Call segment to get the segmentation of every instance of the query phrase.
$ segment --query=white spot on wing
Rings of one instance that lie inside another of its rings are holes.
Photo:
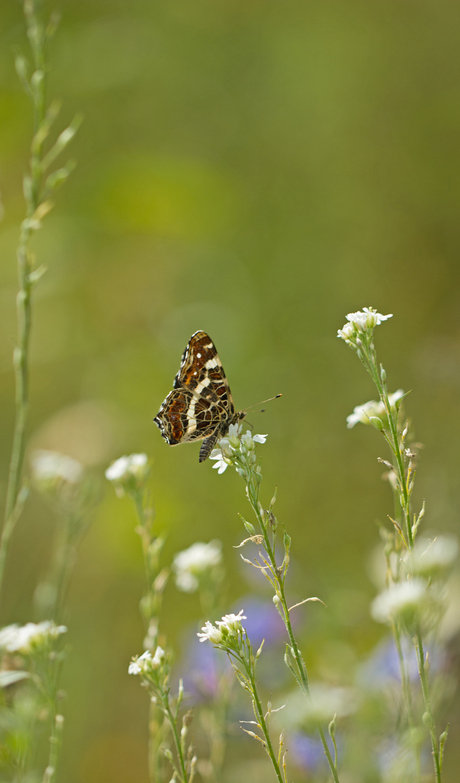
[[[188,426],[187,427],[187,434],[191,433],[196,429],[195,408],[197,399],[193,397],[190,402],[190,404],[187,413]]]
[[[195,390],[194,390],[196,394],[200,394],[205,387],[209,386],[210,382],[210,378],[209,377],[205,377],[197,386]]]
[[[219,366],[219,365],[218,361],[215,358],[207,360],[206,365],[205,365],[207,369],[211,369]]]

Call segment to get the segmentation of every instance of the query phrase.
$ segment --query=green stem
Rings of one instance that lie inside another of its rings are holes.
[[[420,753],[419,745],[416,739],[416,735],[413,731],[414,727],[414,720],[411,695],[410,685],[407,674],[401,640],[401,629],[399,624],[392,624],[392,630],[399,661],[403,699],[406,715],[407,724],[411,733],[416,771],[416,779],[420,781],[421,771]]]
[[[170,724],[176,750],[177,756],[179,760],[182,776],[183,783],[187,783],[187,774],[186,767],[179,736],[177,729],[176,722],[169,706],[168,696],[166,694],[166,703],[164,703],[164,710]]]
[[[56,557],[56,576],[54,581],[55,591],[55,603],[52,616],[56,624],[61,623],[66,598],[76,556],[74,544],[75,542],[75,531],[78,527],[78,521],[72,515],[68,514],[64,522],[63,541],[57,548]]]
[[[254,701],[254,708],[255,716],[258,721],[264,736],[266,745],[267,752],[269,756],[279,783],[283,783],[283,779],[276,756],[274,752],[268,728],[266,723],[262,706],[258,693],[253,669],[245,659],[241,659],[245,668],[249,679],[251,683],[252,694]]]
[[[428,678],[425,666],[425,661],[422,637],[419,628],[414,639],[417,656],[419,673],[424,703],[425,709],[425,713],[429,727],[432,749],[432,753],[435,776],[436,783],[441,783],[441,767],[439,750],[431,704]]]
[[[48,765],[43,776],[43,783],[54,783],[56,773],[57,763],[62,742],[62,737],[64,720],[62,715],[56,714],[53,721],[52,733],[50,739],[50,748]]]
[[[312,701],[307,672],[305,664],[293,632],[284,589],[284,579],[276,562],[274,549],[271,544],[264,520],[260,511],[259,502],[259,488],[257,480],[253,478],[248,484],[248,492],[250,503],[257,518],[264,538],[264,543],[272,568],[272,572],[277,582],[279,598],[283,611],[283,617],[293,655],[295,660],[303,691],[308,700]],[[337,767],[332,757],[322,726],[317,721],[317,726],[324,752],[330,768],[334,783],[339,783]]]
[[[34,137],[30,161],[30,192],[26,190],[27,218],[22,222],[17,256],[19,287],[17,305],[18,344],[14,352],[14,360],[16,391],[16,414],[6,496],[6,505],[3,532],[0,542],[0,592],[3,579],[6,556],[10,538],[17,518],[12,521],[20,489],[25,449],[25,435],[28,416],[28,397],[29,375],[28,368],[31,322],[31,284],[30,279],[31,265],[30,242],[32,231],[30,221],[40,202],[41,178],[41,163],[43,156],[43,141],[36,142],[35,136],[45,117],[45,34],[36,17],[36,9],[34,3],[28,3],[24,8],[29,33],[34,25],[37,32],[32,48],[36,72],[41,73],[41,78],[37,79],[32,93],[34,109]]]
[[[400,626],[393,624],[392,629],[398,656],[399,661],[402,689],[407,721],[409,727],[412,728],[414,724],[412,706],[410,687],[407,675],[403,652],[401,642]]]
[[[385,406],[391,436],[388,440],[396,460],[399,483],[401,488],[400,501],[404,519],[405,530],[409,547],[412,548],[413,544],[413,539],[411,522],[410,517],[410,502],[403,456],[402,455],[398,437],[397,424],[393,416],[386,389],[384,384],[382,384],[378,371],[377,360],[373,344],[371,342],[369,349],[372,360],[367,367],[368,370],[377,388],[381,400]]]
[[[156,705],[151,700],[149,712],[149,744],[148,763],[150,783],[156,783],[161,780],[160,771],[160,749],[163,738],[165,723],[160,725],[157,716],[159,711]]]

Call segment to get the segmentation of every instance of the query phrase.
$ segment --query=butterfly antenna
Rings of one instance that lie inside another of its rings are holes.
[[[281,397],[282,395],[281,393],[262,401],[256,404],[249,406],[245,409],[244,410],[245,413],[252,408],[256,407],[260,404],[265,404],[265,403],[276,399]],[[265,409],[262,409],[258,412],[264,412]]]

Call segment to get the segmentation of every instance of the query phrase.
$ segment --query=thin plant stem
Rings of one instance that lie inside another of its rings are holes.
[[[265,718],[262,705],[259,697],[253,669],[245,659],[244,664],[246,672],[251,683],[251,687],[253,699],[254,709],[256,716],[264,736],[267,752],[269,756],[279,783],[283,783],[283,779],[275,753],[272,744],[267,724]]]
[[[50,739],[49,761],[43,777],[43,783],[54,783],[56,775],[56,771],[59,754],[61,748],[64,720],[62,715],[56,714],[53,721],[52,732]]]
[[[256,478],[252,477],[248,484],[248,495],[251,506],[256,516],[264,538],[264,545],[268,555],[277,587],[277,591],[282,609],[284,621],[288,635],[291,649],[296,663],[299,680],[303,691],[308,700],[312,700],[306,666],[294,635],[290,618],[284,587],[284,580],[285,570],[277,566],[274,547],[271,543],[265,522],[260,511],[259,494],[259,485]],[[338,771],[333,759],[321,724],[317,721],[317,727],[324,752],[330,768],[334,783],[339,783]]]
[[[32,218],[40,203],[44,135],[38,133],[45,120],[46,86],[46,32],[37,17],[37,8],[34,0],[25,0],[24,9],[34,62],[33,87],[30,92],[33,104],[33,118],[34,136],[32,144],[28,178],[29,186],[24,188],[26,204],[26,218],[21,225],[17,257],[19,290],[16,301],[17,315],[18,341],[13,357],[16,389],[15,399],[16,413],[6,495],[6,503],[3,530],[0,542],[0,592],[2,586],[5,562],[10,539],[19,514],[15,512],[20,490],[25,449],[25,436],[28,416],[29,398],[29,349],[32,318],[32,303],[31,299],[32,283],[31,277],[32,261],[30,242],[33,231]]]
[[[414,724],[410,687],[408,679],[401,641],[401,631],[399,624],[393,623],[392,625],[392,629],[398,656],[404,704],[408,726],[412,728]]]
[[[183,783],[187,783],[187,775],[186,766],[181,743],[177,729],[176,720],[175,716],[172,713],[169,704],[169,698],[166,693],[166,696],[163,708],[169,722],[173,737],[175,747],[180,766]]]
[[[165,731],[165,723],[160,724],[158,720],[158,710],[156,705],[151,700],[149,710],[149,728],[148,751],[148,758],[149,778],[152,783],[161,780],[160,765],[160,749]]]
[[[360,354],[361,360],[375,383],[381,400],[385,407],[389,428],[389,434],[384,431],[384,436],[392,451],[396,460],[395,471],[397,475],[399,485],[397,493],[403,516],[407,547],[411,552],[414,542],[414,533],[412,529],[410,501],[411,489],[409,484],[410,480],[411,467],[406,468],[404,454],[403,435],[398,434],[397,413],[391,408],[385,382],[383,383],[379,373],[376,352],[372,339],[364,340],[366,351]],[[441,759],[431,705],[429,682],[425,664],[422,634],[418,627],[414,641],[417,657],[420,682],[425,708],[426,722],[429,728],[432,750],[432,754],[436,783],[441,783]],[[393,633],[401,663],[402,686],[405,697],[408,725],[412,726],[412,712],[410,704],[410,691],[405,675],[399,635],[394,624]]]
[[[416,635],[414,640],[417,656],[418,666],[421,685],[425,709],[425,721],[428,725],[430,734],[432,749],[432,753],[435,775],[435,779],[436,783],[441,783],[441,767],[439,749],[435,728],[431,704],[429,685],[425,664],[425,658],[422,638],[420,629],[417,629]]]

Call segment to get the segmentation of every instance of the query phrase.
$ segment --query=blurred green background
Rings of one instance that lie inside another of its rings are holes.
[[[237,512],[247,512],[242,484],[233,473],[218,477],[208,463],[198,465],[198,445],[168,449],[152,420],[170,387],[188,338],[197,329],[206,329],[217,344],[238,409],[282,391],[284,397],[249,417],[256,431],[270,433],[262,454],[266,500],[278,484],[278,514],[293,535],[292,595],[319,595],[329,606],[307,605],[304,652],[316,677],[338,669],[337,679],[346,683],[350,667],[370,650],[383,631],[369,619],[368,605],[376,590],[369,577],[369,557],[379,538],[375,521],[392,512],[392,500],[376,457],[387,456],[377,433],[362,425],[347,431],[345,416],[376,393],[355,355],[335,336],[347,313],[369,305],[395,316],[376,331],[377,345],[392,389],[414,390],[406,402],[418,438],[424,445],[415,500],[427,499],[427,529],[458,530],[460,407],[460,168],[458,160],[460,125],[460,7],[457,2],[267,0],[78,0],[60,0],[44,7],[62,11],[62,23],[50,49],[49,94],[62,97],[61,128],[79,111],[85,119],[69,154],[79,163],[35,241],[37,260],[50,268],[36,290],[31,359],[30,445],[60,450],[82,461],[101,476],[103,499],[82,547],[70,595],[67,620],[73,651],[66,667],[67,719],[61,778],[69,783],[146,783],[146,694],[126,674],[130,656],[141,651],[143,632],[137,604],[143,589],[143,567],[132,507],[102,481],[104,467],[123,453],[146,451],[154,460],[152,485],[159,529],[167,532],[166,557],[198,540],[222,539],[231,586],[227,608],[255,589],[232,547],[244,536]],[[31,131],[30,107],[13,69],[13,46],[27,50],[20,2],[3,0],[0,11],[0,176],[4,212],[0,240],[1,489],[4,493],[13,425],[14,387],[11,360],[15,339],[16,243],[24,210],[21,181],[27,162]],[[33,588],[46,567],[56,522],[35,496],[17,527],[7,571],[6,593],[0,623],[30,620]],[[169,588],[166,598],[164,629],[179,653],[182,627],[200,618],[197,600]],[[453,702],[448,715],[454,740],[448,746],[446,780],[455,781],[459,762],[459,710]]]

